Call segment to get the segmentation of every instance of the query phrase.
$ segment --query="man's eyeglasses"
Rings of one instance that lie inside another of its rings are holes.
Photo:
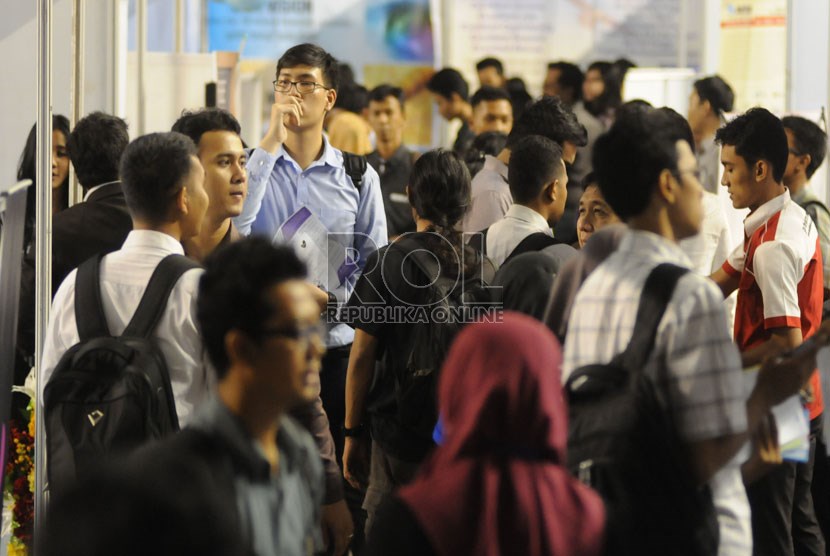
[[[272,82],[275,92],[286,93],[290,93],[293,86],[296,89],[298,93],[302,95],[311,94],[319,88],[329,90],[329,88],[324,86],[325,85],[312,81],[292,81],[285,79],[279,79]]]
[[[326,332],[326,324],[322,321],[315,324],[302,327],[293,327],[271,328],[260,330],[259,334],[265,337],[270,336],[282,337],[299,341],[305,346],[310,345],[311,340],[315,338],[321,341],[325,338]]]

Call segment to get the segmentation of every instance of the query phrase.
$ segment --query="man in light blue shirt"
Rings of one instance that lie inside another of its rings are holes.
[[[338,75],[337,60],[317,45],[303,44],[288,49],[278,61],[274,83],[275,97],[268,133],[251,155],[247,167],[249,175],[249,194],[241,215],[233,221],[243,235],[255,234],[281,240],[296,231],[296,224],[317,221],[328,231],[330,241],[306,261],[312,271],[313,293],[322,310],[329,309],[326,343],[328,351],[323,361],[321,376],[321,396],[329,421],[339,464],[342,458],[344,431],[346,367],[354,332],[349,326],[333,322],[334,308],[346,302],[370,254],[387,243],[387,228],[378,175],[368,164],[360,180],[352,180],[347,171],[342,152],[332,147],[323,133],[323,119],[333,107],[337,96]],[[344,253],[346,261],[336,267],[336,279],[313,278],[315,264],[325,267]],[[347,491],[347,499],[358,515],[361,500],[358,492],[352,501]],[[302,252],[307,246],[304,240],[295,248]],[[360,525],[354,528],[359,533],[364,528]]]

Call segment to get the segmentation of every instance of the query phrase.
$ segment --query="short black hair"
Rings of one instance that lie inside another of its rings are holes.
[[[285,68],[292,68],[303,65],[320,69],[326,86],[332,89],[337,90],[340,84],[339,73],[339,63],[334,57],[321,47],[317,45],[309,43],[305,43],[291,47],[287,50],[278,61],[276,72],[277,78],[281,70]]]
[[[498,59],[494,57],[487,57],[477,62],[476,66],[476,70],[480,71],[489,67],[493,67],[499,75],[504,75],[504,70],[503,63]]]
[[[112,115],[96,111],[79,120],[67,139],[67,149],[76,175],[82,186],[86,189],[105,183],[119,180],[119,162],[129,142],[128,127],[124,120]]]
[[[402,111],[404,110],[405,97],[402,88],[387,84],[380,84],[369,92],[369,102],[383,102],[388,97],[394,97],[398,102]]]
[[[504,100],[511,103],[511,98],[506,89],[489,86],[483,86],[476,91],[470,99],[470,103],[473,108],[482,102],[491,102],[500,100]]]
[[[508,167],[508,183],[514,202],[520,204],[530,203],[538,197],[545,185],[564,174],[561,163],[562,157],[562,147],[557,143],[546,137],[538,135],[529,135],[518,141],[512,150]]]
[[[272,286],[288,280],[305,279],[307,275],[306,266],[290,246],[273,244],[265,238],[254,236],[221,247],[209,255],[205,262],[205,271],[200,279],[197,303],[197,318],[208,355],[220,379],[226,374],[230,364],[225,348],[225,336],[231,330],[240,330],[256,342],[263,339],[262,332],[265,322],[281,309],[267,303],[267,292]]]
[[[159,224],[167,217],[173,199],[183,187],[183,182],[192,170],[191,156],[196,156],[196,146],[189,137],[177,132],[153,133],[142,136],[131,142],[124,151],[120,166],[122,185],[130,214]]]
[[[439,95],[449,100],[452,100],[452,94],[456,92],[462,100],[467,101],[469,94],[469,88],[467,82],[457,70],[450,68],[444,68],[435,73],[427,83],[427,89],[431,92]]]
[[[530,135],[541,135],[561,144],[566,140],[577,146],[583,146],[587,144],[587,132],[570,109],[560,99],[553,97],[544,97],[525,108],[521,116],[516,120],[508,136],[507,147],[512,150],[514,145],[523,138]]]
[[[339,92],[334,106],[360,115],[364,109],[368,106],[368,91],[363,85],[357,84],[349,84],[351,85],[342,86]]]
[[[593,166],[599,188],[610,207],[625,221],[644,212],[648,207],[662,170],[668,170],[676,175],[678,158],[676,143],[685,139],[683,130],[678,127],[672,116],[663,110],[644,109],[628,111],[620,115],[607,133],[600,136],[594,145]]]
[[[193,111],[183,111],[181,116],[173,125],[171,131],[178,132],[190,137],[194,144],[198,147],[202,134],[213,131],[228,131],[240,136],[241,130],[240,125],[236,118],[228,111],[221,108],[212,107]]]
[[[520,78],[514,77],[506,80],[505,84],[505,88],[511,98],[511,102],[513,109],[514,120],[518,118],[529,105],[533,102],[533,98],[527,90],[525,82]]]
[[[826,155],[827,147],[827,134],[815,123],[805,118],[797,116],[787,116],[782,119],[783,127],[790,130],[794,139],[796,154],[801,155],[810,155],[811,160],[806,169],[806,175],[809,180],[822,163]]]
[[[470,148],[464,156],[464,160],[471,177],[474,177],[483,167],[486,155],[497,156],[504,149],[508,135],[494,130],[477,135],[473,141]]]
[[[693,133],[687,119],[670,107],[665,106],[655,109],[667,117],[668,125],[671,126],[673,135],[678,139],[685,141],[689,146],[693,153],[695,152],[695,143]]]
[[[701,101],[708,101],[716,115],[720,116],[733,109],[734,99],[734,92],[728,83],[718,75],[714,75],[700,79],[694,82],[693,87]]]
[[[736,154],[742,157],[750,168],[760,160],[766,160],[771,166],[773,179],[777,182],[781,182],[787,165],[789,149],[783,123],[780,119],[764,108],[757,107],[749,110],[717,130],[715,140],[721,145],[727,145],[734,146]]]
[[[582,98],[582,87],[584,80],[584,74],[578,66],[572,63],[564,61],[556,61],[548,64],[548,70],[558,69],[560,71],[558,81],[560,88],[569,89],[573,91],[574,98],[578,100]]]

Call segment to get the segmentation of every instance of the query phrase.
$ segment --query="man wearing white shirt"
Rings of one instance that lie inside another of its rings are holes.
[[[138,138],[126,148],[120,166],[122,185],[134,226],[121,249],[104,257],[101,264],[100,286],[104,312],[109,330],[114,335],[120,335],[133,315],[155,268],[168,254],[184,254],[180,240],[198,235],[208,204],[208,197],[203,185],[204,171],[196,155],[196,147],[188,137],[177,133],[155,133]],[[194,269],[183,274],[171,292],[165,311],[154,333],[154,338],[164,357],[170,377],[179,424],[185,426],[193,412],[206,398],[213,378],[204,363],[205,355],[196,323],[196,293],[202,270]],[[77,272],[73,271],[61,285],[54,299],[43,352],[41,393],[62,355],[79,341],[75,312],[75,281]]]
[[[489,228],[486,235],[486,254],[500,267],[519,246],[531,236],[539,238],[540,244],[527,250],[537,250],[545,252],[554,249],[557,253],[551,253],[556,259],[576,253],[574,249],[565,245],[558,245],[551,228],[562,216],[565,207],[568,179],[563,159],[563,148],[548,138],[532,134],[517,143],[511,154],[508,176],[510,192],[514,201],[504,217]]]

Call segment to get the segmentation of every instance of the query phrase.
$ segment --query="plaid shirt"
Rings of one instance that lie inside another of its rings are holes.
[[[744,388],[739,353],[728,330],[722,293],[709,279],[690,272],[680,279],[658,328],[654,349],[647,364],[648,370],[653,371],[656,364],[666,365],[667,381],[663,386],[681,436],[689,443],[745,432],[747,426]],[[632,336],[642,289],[649,274],[657,265],[666,262],[688,267],[691,263],[677,245],[653,233],[631,230],[623,240],[618,250],[593,272],[580,289],[571,312],[564,353],[563,382],[580,366],[597,363],[606,363],[625,349]],[[734,461],[720,470],[711,484],[720,524],[721,544],[719,554],[751,554],[751,533],[748,504],[740,475],[740,461]]]

